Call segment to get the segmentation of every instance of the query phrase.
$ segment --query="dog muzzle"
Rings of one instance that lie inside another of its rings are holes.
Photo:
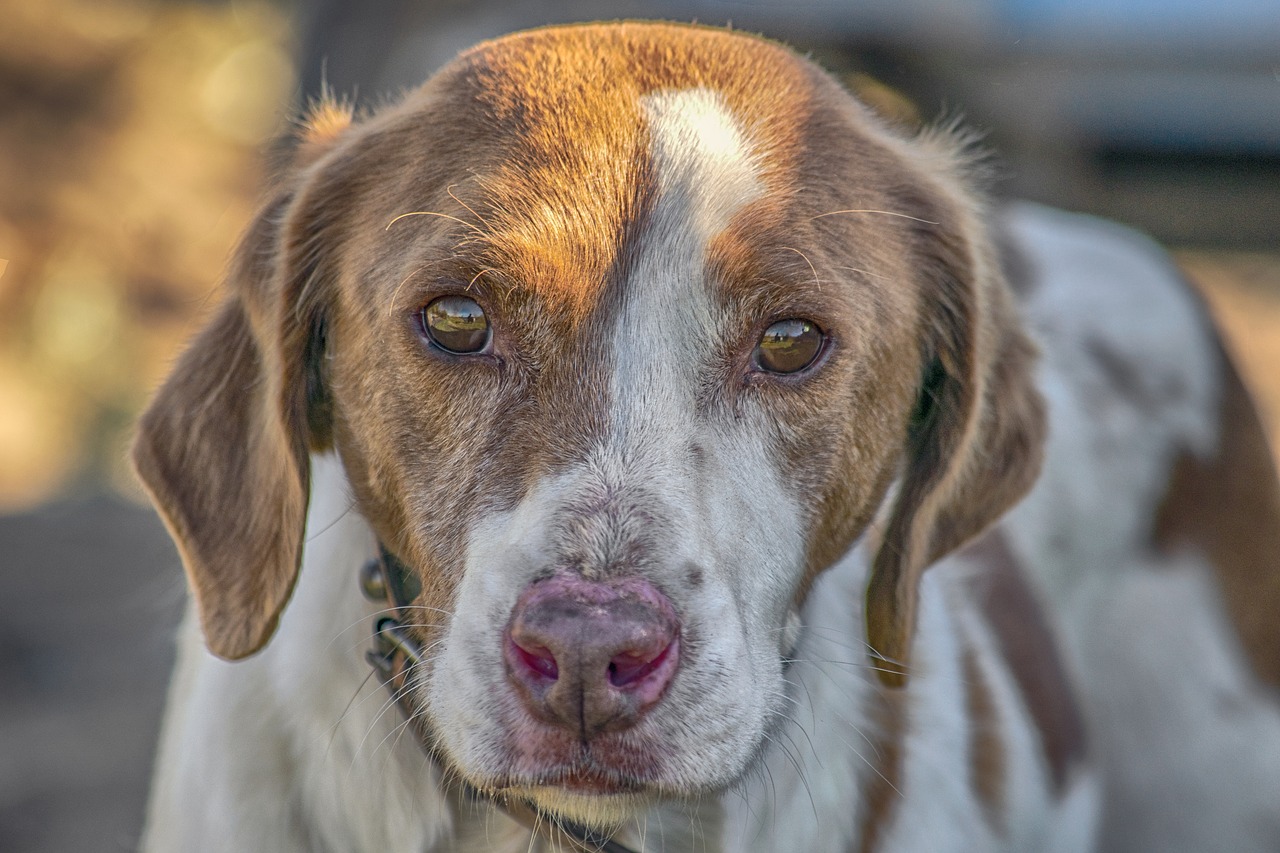
[[[461,791],[461,796],[474,800],[487,800],[525,827],[552,842],[586,853],[635,853],[630,848],[587,828],[543,811],[525,800],[496,793],[482,793],[462,779],[442,756],[436,740],[421,714],[412,705],[410,683],[411,670],[425,661],[423,649],[404,627],[403,620],[411,603],[421,590],[419,581],[412,571],[379,543],[379,555],[366,562],[360,572],[360,587],[367,599],[385,607],[373,624],[373,648],[366,653],[366,658],[415,732],[418,743],[447,779],[446,790]]]

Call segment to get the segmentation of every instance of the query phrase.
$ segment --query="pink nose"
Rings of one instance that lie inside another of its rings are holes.
[[[677,668],[679,655],[679,621],[671,602],[646,580],[634,578],[601,582],[589,581],[575,575],[561,574],[526,587],[513,609],[504,644],[507,673],[528,710],[537,718],[578,734],[584,741],[601,732],[627,728],[661,699]]]

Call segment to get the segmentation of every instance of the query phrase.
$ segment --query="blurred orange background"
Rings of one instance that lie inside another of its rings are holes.
[[[135,494],[124,455],[132,420],[211,298],[230,249],[252,210],[268,142],[286,127],[294,86],[287,20],[280,9],[261,3],[152,3],[135,0],[8,0],[0,29],[0,274],[0,511],[29,507],[61,493],[111,487]]]

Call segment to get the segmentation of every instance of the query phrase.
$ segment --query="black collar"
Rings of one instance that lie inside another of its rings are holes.
[[[448,789],[454,781],[467,797],[487,800],[537,835],[541,835],[554,844],[566,842],[581,853],[636,853],[628,847],[585,827],[542,811],[532,804],[517,798],[482,794],[457,776],[439,755],[434,737],[414,711],[406,688],[410,669],[424,660],[423,649],[401,624],[400,617],[422,590],[418,576],[379,543],[379,556],[369,560],[360,571],[360,583],[363,594],[372,601],[386,606],[374,623],[374,646],[365,656],[415,730],[420,746],[449,779]]]

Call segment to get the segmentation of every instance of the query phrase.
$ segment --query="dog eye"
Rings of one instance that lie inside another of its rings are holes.
[[[757,346],[754,355],[755,364],[766,372],[778,374],[794,374],[810,366],[821,352],[825,337],[822,331],[811,321],[800,319],[787,319],[775,323],[766,329]]]
[[[435,345],[448,352],[458,354],[469,354],[481,352],[487,345],[490,337],[489,322],[481,306],[474,299],[458,296],[444,296],[434,300],[422,310],[422,323],[425,333]]]

